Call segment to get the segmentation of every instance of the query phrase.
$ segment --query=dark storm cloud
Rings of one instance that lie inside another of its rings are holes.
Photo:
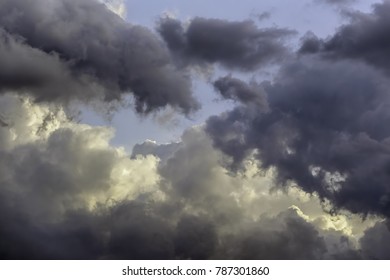
[[[213,222],[206,219],[202,219],[201,217],[191,216],[184,216],[178,223],[175,238],[175,251],[178,257],[182,259],[209,259],[213,255],[216,248],[217,248],[218,238],[217,234],[215,230],[215,226]]]
[[[300,48],[299,51],[300,54],[315,53],[321,50],[323,46],[323,41],[317,37],[314,33],[310,32],[308,32],[302,37],[301,42],[302,43]]]
[[[4,119],[2,115],[0,113],[0,126],[4,127],[8,127],[9,126],[8,122]]]
[[[67,215],[62,222],[54,223],[50,224],[32,219],[21,210],[12,205],[13,202],[9,198],[1,197],[1,208],[0,221],[2,225],[0,232],[0,259],[86,259],[96,259],[103,251],[103,241],[97,230],[99,228],[92,216],[88,213],[80,212]]]
[[[349,12],[344,14],[350,19],[350,23],[341,26],[335,34],[326,40],[319,39],[314,36],[308,37],[303,43],[301,50],[302,53],[308,53],[319,52],[325,55],[325,57],[338,59],[343,58],[361,60],[374,66],[384,70],[389,74],[390,60],[390,41],[388,35],[390,31],[390,1],[384,1],[384,2],[373,6],[373,13]]]
[[[326,250],[326,245],[323,239],[313,225],[307,222],[302,218],[298,216],[294,210],[290,209],[273,218],[265,217],[257,223],[246,229],[239,235],[232,238],[225,248],[227,255],[231,254],[230,258],[237,259],[321,259]]]
[[[254,82],[248,84],[236,78],[229,76],[224,77],[220,78],[213,83],[215,89],[219,92],[222,97],[226,99],[230,99],[241,102],[248,105],[252,103],[257,106],[261,109],[266,110],[268,106],[265,94],[260,86]]]
[[[162,19],[159,23],[158,30],[172,52],[184,65],[191,64],[218,63],[228,68],[232,68],[240,70],[249,71],[272,62],[280,61],[288,55],[288,50],[282,41],[288,36],[295,33],[291,30],[273,27],[261,29],[257,27],[253,21],[246,21],[236,22],[217,19],[208,19],[197,17],[192,20],[186,29],[181,22],[175,19],[167,18]]]
[[[17,90],[30,91],[39,101],[68,100],[72,98],[88,100],[95,96],[102,97],[107,101],[120,100],[124,94],[132,92],[136,102],[137,112],[146,112],[169,105],[178,108],[187,113],[199,106],[191,94],[191,84],[188,77],[177,71],[170,61],[170,56],[163,43],[149,30],[140,26],[131,25],[107,9],[104,5],[93,0],[57,0],[53,1],[7,0],[0,3],[0,56],[4,62],[0,74],[0,85],[2,90]]]
[[[362,253],[364,258],[369,259],[390,259],[390,236],[389,223],[390,222],[386,221],[376,223],[373,227],[366,230],[365,234],[360,240],[361,247]]]
[[[12,36],[0,27],[0,58],[2,62],[2,66],[0,70],[0,90],[3,92],[8,89],[32,92],[35,97],[38,101],[50,101],[58,99],[64,101],[78,95],[83,99],[87,99],[91,97],[91,89],[88,85],[88,79],[85,77],[73,77],[66,64],[62,63],[57,54],[49,55],[26,44],[22,38]],[[60,95],[66,94],[65,98]]]
[[[325,43],[313,35],[306,36],[312,40],[295,60],[284,66],[272,82],[247,83],[229,75],[215,81],[214,87],[224,99],[233,99],[238,105],[231,111],[210,118],[205,125],[186,130],[180,143],[159,145],[148,142],[135,146],[131,157],[121,149],[110,146],[109,129],[76,123],[67,119],[59,106],[32,103],[28,98],[18,98],[11,92],[0,97],[0,259],[321,259],[390,258],[386,252],[390,237],[386,221],[367,229],[357,248],[344,232],[321,225],[293,206],[292,194],[284,194],[285,201],[276,199],[283,194],[266,194],[275,184],[288,191],[287,185],[294,183],[307,193],[316,193],[322,201],[331,203],[335,210],[344,209],[360,214],[390,215],[390,173],[389,80],[381,71],[363,62],[327,59],[317,54],[307,56],[302,53],[321,51]],[[188,92],[189,82],[171,63],[169,54],[155,35],[142,27],[128,25],[101,5],[91,0],[13,0],[0,1],[0,58],[5,66],[0,68],[0,89],[28,92],[41,101],[78,99],[89,100],[100,92],[108,102],[119,99],[128,91],[133,91],[139,112],[146,112],[166,105],[177,106],[187,113],[198,106]],[[253,70],[287,54],[281,41],[290,31],[276,28],[260,29],[251,22],[233,22],[195,18],[187,28],[175,20],[165,19],[161,22],[160,31],[171,51],[185,65],[216,63],[240,70]],[[239,170],[249,166],[252,172],[265,173],[268,168],[276,171],[276,183],[271,175],[250,175]],[[238,172],[233,175],[225,168],[230,164]],[[329,218],[321,212],[320,217]]]
[[[262,85],[268,96],[269,112],[255,111],[244,104],[227,113],[208,119],[206,131],[213,137],[214,145],[233,158],[233,166],[237,167],[249,153],[256,149],[260,165],[265,168],[276,167],[280,185],[284,185],[292,181],[309,193],[317,193],[323,199],[329,200],[335,209],[344,208],[354,213],[390,215],[390,189],[388,185],[390,160],[390,130],[387,124],[390,120],[389,109],[390,103],[389,82],[381,73],[363,64],[350,61],[326,61],[313,57],[301,59],[284,67],[273,83],[266,82]]]
[[[107,217],[112,221],[109,225],[110,235],[110,239],[108,247],[111,258],[122,259],[171,259],[175,256],[173,238],[174,231],[171,225],[159,217],[154,216],[153,210],[145,203],[127,203],[115,207],[114,211]]]

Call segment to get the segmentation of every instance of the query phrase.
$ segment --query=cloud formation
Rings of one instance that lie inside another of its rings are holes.
[[[389,171],[390,157],[389,126],[390,89],[386,58],[386,43],[382,36],[386,26],[387,2],[376,5],[372,14],[350,13],[351,22],[341,27],[333,37],[324,41],[311,34],[304,36],[302,48],[293,58],[284,39],[293,33],[288,29],[258,27],[251,21],[234,22],[221,19],[194,18],[187,26],[173,18],[160,20],[158,30],[164,41],[147,28],[129,24],[106,7],[116,10],[120,1],[66,0],[4,0],[0,5],[0,186],[0,259],[389,259],[388,253],[390,204]],[[88,125],[72,120],[66,112],[68,102],[99,100],[115,102],[132,93],[138,113],[146,113],[169,105],[187,114],[200,106],[191,94],[190,72],[184,67],[220,65],[231,71],[238,69],[240,78],[233,73],[216,79],[212,85],[220,98],[234,101],[233,110],[209,118],[206,123],[186,129],[177,143],[159,144],[150,140],[135,146],[130,154],[122,147],[116,147],[109,143],[116,131],[109,127]],[[255,77],[258,69],[274,62],[282,63],[271,81],[259,81],[247,77],[248,72]]]
[[[269,111],[252,109],[245,101],[230,112],[209,118],[206,129],[213,139],[215,146],[231,156],[234,165],[238,167],[248,154],[256,150],[260,165],[264,168],[276,168],[280,185],[285,185],[292,181],[309,193],[318,193],[322,199],[329,200],[336,210],[341,208],[365,215],[370,213],[389,216],[388,185],[388,174],[387,170],[390,132],[386,124],[389,117],[387,109],[389,105],[389,80],[381,72],[364,64],[347,61],[328,61],[317,58],[310,57],[297,60],[284,67],[274,82],[265,82],[262,86],[267,95]]]
[[[22,100],[12,95],[6,95],[0,98],[4,116],[9,122],[9,126],[0,128],[0,206],[1,238],[0,255],[1,259],[210,259],[273,258],[277,259],[328,258],[345,258],[345,250],[351,250],[359,257],[357,241],[349,232],[354,220],[346,220],[341,224],[324,215],[318,199],[308,199],[302,191],[291,189],[288,194],[281,192],[271,193],[273,175],[261,175],[255,163],[247,162],[247,173],[232,177],[221,163],[226,160],[224,155],[213,148],[212,142],[201,127],[194,127],[183,134],[182,141],[169,158],[161,160],[146,151],[131,158],[120,148],[113,147],[108,143],[113,131],[104,127],[94,127],[76,123],[68,119],[61,107],[50,105],[38,105],[27,99]],[[341,240],[351,240],[348,246],[342,246]],[[306,209],[310,216],[304,215],[298,206]],[[338,248],[347,248],[337,251],[332,249],[336,242]],[[173,148],[168,145],[162,145],[160,150]],[[304,240],[306,250],[298,249]]]
[[[389,57],[389,42],[387,35],[390,29],[390,22],[389,18],[390,12],[390,1],[382,1],[384,2],[373,5],[373,9],[372,13],[353,12],[345,12],[344,15],[348,18],[350,22],[340,27],[334,35],[327,39],[320,39],[313,35],[303,40],[303,44],[301,48],[301,53],[321,53],[325,57],[333,59],[351,59],[365,62],[388,73],[390,64]]]
[[[221,78],[220,78],[213,83],[214,88],[218,91],[223,98],[241,102],[247,104],[252,104],[260,109],[267,110],[268,106],[265,94],[260,85],[259,85],[254,82],[248,84],[238,79],[231,76],[226,76]]]
[[[138,113],[146,113],[170,105],[187,114],[200,106],[191,94],[191,81],[173,65],[167,50],[157,36],[146,28],[128,23],[107,9],[106,6],[94,0],[59,0],[51,1],[13,0],[0,3],[0,55],[5,62],[0,73],[0,78],[2,91],[11,90],[30,93],[39,101],[58,101],[102,99],[109,102],[122,99],[125,94],[132,93]]]
[[[331,39],[321,40],[311,33],[305,35],[298,57],[282,67],[279,73],[273,81],[263,82],[262,87],[267,96],[269,111],[253,110],[243,96],[248,95],[244,89],[241,95],[241,104],[230,112],[209,119],[206,129],[214,140],[214,145],[230,156],[236,169],[251,151],[256,151],[259,164],[264,168],[276,168],[280,185],[296,184],[308,193],[317,193],[323,200],[331,203],[334,212],[343,209],[364,215],[371,214],[389,217],[390,212],[388,180],[389,148],[390,132],[386,124],[389,120],[389,88],[386,39],[387,13],[390,9],[389,2],[385,2],[375,5],[372,14],[350,13],[351,23],[342,26]]]
[[[283,40],[295,33],[294,31],[286,29],[273,27],[267,28],[258,28],[253,21],[245,21],[237,22],[218,19],[209,19],[198,17],[192,19],[187,28],[178,20],[167,17],[160,20],[158,30],[165,41],[168,47],[183,65],[194,64],[217,63],[230,69],[235,69],[245,71],[253,70],[273,62],[278,62],[287,56],[289,52]]]

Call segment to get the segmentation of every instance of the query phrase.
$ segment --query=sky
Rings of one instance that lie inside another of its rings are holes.
[[[0,259],[390,259],[390,252],[390,151],[390,76],[389,43],[390,23],[390,1],[327,0],[281,1],[211,1],[65,0],[0,0]]]

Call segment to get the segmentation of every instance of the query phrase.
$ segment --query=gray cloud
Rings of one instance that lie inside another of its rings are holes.
[[[266,111],[268,107],[266,96],[260,85],[259,85],[254,82],[248,84],[236,78],[229,76],[224,77],[220,78],[213,83],[214,88],[219,92],[222,97],[226,99],[230,99],[241,102],[248,105],[253,104]]]
[[[30,91],[38,101],[51,101],[56,100],[67,101],[76,95],[80,95],[83,100],[90,98],[93,93],[86,76],[74,77],[68,67],[60,59],[58,55],[49,55],[40,50],[28,46],[22,38],[12,36],[0,27],[0,57],[3,63],[0,72],[0,88],[2,92],[8,89],[18,90],[22,92]]]
[[[319,39],[313,32],[307,32],[301,39],[301,46],[299,50],[299,53],[302,54],[314,53],[318,52],[322,49],[323,45],[323,40]]]
[[[246,71],[250,71],[270,63],[281,61],[289,53],[283,41],[287,37],[295,33],[291,30],[273,27],[261,29],[257,27],[253,21],[247,21],[235,22],[217,19],[207,19],[198,17],[191,20],[189,25],[186,29],[181,22],[175,19],[167,18],[162,19],[159,23],[158,30],[172,52],[179,60],[183,65],[192,64],[219,63],[228,68]]]
[[[288,53],[281,40],[292,32],[284,29],[260,29],[249,21],[241,22],[196,18],[185,28],[178,20],[162,19],[159,30],[176,60],[172,62],[169,52],[154,34],[142,27],[130,25],[93,0],[20,1],[3,1],[0,5],[0,57],[5,66],[0,69],[0,187],[0,259],[359,259],[388,259],[385,246],[389,241],[388,225],[372,215],[386,217],[390,215],[389,182],[389,79],[377,68],[386,69],[379,62],[365,58],[340,55],[344,59],[332,60],[331,56],[305,53],[323,51],[327,42],[310,35],[304,39],[306,46],[300,56],[283,66],[273,81],[247,83],[231,76],[220,78],[212,84],[221,97],[235,101],[238,105],[232,110],[210,118],[205,125],[192,128],[183,133],[180,143],[158,145],[149,141],[134,147],[132,155],[110,145],[111,129],[76,123],[68,118],[62,106],[73,99],[88,101],[97,96],[110,101],[120,100],[126,92],[133,92],[138,112],[145,113],[169,104],[187,113],[198,106],[190,94],[188,77],[173,66],[179,61],[184,66],[218,63],[228,68],[249,71],[279,59]],[[58,102],[36,104],[33,100]],[[16,97],[27,93],[33,97]]]
[[[284,67],[273,83],[263,82],[263,87],[268,96],[269,112],[255,111],[244,104],[227,113],[208,119],[206,130],[213,137],[214,145],[233,158],[233,166],[238,167],[248,154],[257,149],[259,162],[263,168],[276,168],[280,185],[286,185],[292,181],[309,193],[317,193],[322,199],[330,201],[336,210],[342,208],[365,215],[370,213],[388,216],[390,208],[388,197],[389,190],[388,186],[389,140],[390,132],[388,128],[389,82],[381,73],[363,64],[349,61],[332,62],[312,57],[302,58]]]
[[[226,249],[233,259],[320,259],[326,251],[326,245],[323,239],[313,225],[307,222],[302,218],[298,216],[294,210],[290,209],[273,218],[265,217],[258,222],[248,227],[241,235],[233,237],[230,244],[226,244]]]
[[[389,248],[390,233],[388,221],[382,221],[384,222],[379,222],[371,228],[367,229],[364,235],[360,240],[362,251],[363,257],[370,259],[390,259]]]
[[[95,98],[107,101],[121,100],[126,93],[133,93],[138,112],[147,112],[169,105],[187,113],[200,106],[191,95],[191,81],[173,66],[168,52],[161,41],[150,31],[143,27],[129,24],[95,0],[67,0],[45,1],[17,0],[15,1],[3,1],[0,5],[0,56],[4,62],[0,75],[0,83],[3,90],[17,90],[21,92],[30,92],[39,101],[47,101],[76,99],[87,100]]]
[[[75,123],[67,119],[62,109],[51,105],[38,105],[11,95],[1,96],[0,108],[11,125],[0,128],[0,203],[0,258],[5,259],[198,259],[285,258],[289,259],[316,258],[344,258],[341,252],[332,250],[332,246],[342,247],[341,237],[349,240],[343,231],[332,232],[323,229],[296,207],[285,209],[305,199],[299,193],[281,196],[268,193],[271,187],[268,179],[258,175],[246,174],[231,176],[223,166],[226,157],[213,147],[210,139],[201,127],[192,128],[183,134],[182,140],[170,157],[161,162],[153,155],[138,155],[132,159],[120,149],[109,145],[110,131],[106,128]],[[312,199],[301,205],[309,209],[313,207],[321,210],[320,205]],[[355,253],[356,249],[352,244],[349,249]],[[338,236],[329,242],[331,234]],[[46,119],[45,128],[41,128]]]
[[[388,73],[390,64],[389,55],[389,40],[387,35],[390,30],[390,22],[389,18],[390,12],[390,2],[384,1],[385,2],[373,5],[373,13],[349,12],[344,12],[344,14],[351,22],[341,26],[335,34],[329,38],[324,40],[311,36],[304,38],[300,53],[312,53],[321,52],[326,58],[341,59],[354,59],[366,62],[373,66],[383,70]]]
[[[214,223],[200,217],[192,216],[184,216],[178,223],[175,238],[175,252],[177,256],[183,259],[209,259],[214,253],[218,245],[218,237],[216,232]]]

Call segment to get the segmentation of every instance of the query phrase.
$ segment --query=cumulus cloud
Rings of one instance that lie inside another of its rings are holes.
[[[192,64],[218,63],[228,68],[246,71],[250,71],[270,63],[280,61],[288,55],[288,50],[284,43],[285,38],[295,33],[291,30],[273,27],[269,28],[258,28],[253,21],[246,21],[236,22],[218,19],[209,19],[198,17],[192,19],[187,28],[178,20],[167,17],[160,20],[158,30],[171,51],[183,65]]]
[[[107,9],[106,6],[94,0],[74,0],[32,1],[3,1],[0,5],[0,56],[4,62],[0,73],[1,91],[16,90],[20,93],[29,93],[38,101],[67,101],[75,99],[84,101],[94,99],[109,101],[121,100],[125,94],[132,93],[136,104],[137,111],[143,113],[170,105],[186,113],[198,108],[198,104],[191,94],[191,83],[188,77],[177,70],[172,63],[167,49],[154,33],[146,28],[128,23]]]
[[[329,200],[336,209],[344,208],[355,213],[389,215],[387,172],[389,141],[389,131],[387,126],[389,98],[388,81],[380,72],[363,64],[348,61],[330,62],[315,58],[302,58],[284,67],[274,82],[263,83],[263,88],[268,97],[269,111],[253,110],[244,103],[227,113],[208,119],[207,130],[214,140],[214,145],[233,158],[233,165],[238,166],[252,150],[258,150],[257,157],[263,168],[276,168],[280,185],[285,185],[292,181],[309,193],[317,193],[323,199]]]
[[[343,258],[343,252],[334,252],[333,247],[341,248],[339,239],[348,240],[348,249],[357,253],[357,241],[351,232],[356,218],[344,220],[343,225],[332,220],[331,216],[323,213],[318,197],[308,198],[305,193],[296,188],[289,189],[287,193],[270,191],[274,185],[274,174],[260,172],[254,161],[248,161],[246,172],[232,176],[224,166],[226,156],[214,148],[211,140],[201,127],[194,127],[183,134],[180,144],[162,145],[160,150],[175,148],[170,156],[161,161],[156,152],[156,144],[131,158],[122,148],[114,147],[108,143],[114,131],[105,127],[94,127],[69,120],[61,107],[57,105],[37,105],[28,99],[6,94],[0,98],[3,118],[8,120],[9,125],[0,127],[0,202],[1,241],[0,258],[7,259],[200,259],[218,258],[229,259],[252,258]],[[305,245],[305,252],[298,248],[303,241],[310,240],[310,246]],[[362,232],[376,220],[369,219],[369,223],[357,231]],[[301,207],[308,215],[302,214]]]
[[[230,244],[226,246],[233,258],[240,259],[320,259],[326,250],[325,242],[313,225],[307,222],[294,211],[294,209],[290,209],[273,218],[266,217],[246,229],[241,235],[233,237]]]
[[[66,113],[67,103],[73,100],[89,101],[101,98],[108,102],[120,100],[128,93],[132,92],[138,112],[146,113],[169,105],[187,114],[199,106],[191,95],[189,78],[183,66],[201,66],[219,64],[231,70],[252,71],[286,57],[288,50],[283,41],[292,31],[273,27],[262,29],[250,21],[234,22],[212,19],[194,18],[187,27],[175,19],[162,19],[158,29],[168,47],[152,32],[145,28],[128,23],[107,8],[116,9],[120,1],[64,0],[16,0],[0,2],[0,58],[3,63],[0,74],[0,258],[5,259],[360,259],[387,259],[389,233],[388,220],[390,214],[389,181],[389,85],[385,62],[363,51],[355,56],[346,54],[333,42],[337,36],[328,40],[318,39],[313,33],[306,36],[299,55],[284,62],[273,81],[240,80],[233,73],[213,81],[213,87],[222,99],[234,100],[235,108],[222,114],[210,117],[205,124],[186,129],[178,143],[158,144],[150,140],[135,146],[131,154],[109,143],[116,132],[110,127],[89,125],[73,121]],[[351,34],[354,44],[365,41],[368,31],[361,27],[362,36],[356,36],[356,24],[377,30],[379,23],[385,25],[386,2],[369,15],[352,14],[353,21],[339,30],[340,35]],[[378,57],[385,53],[380,39],[377,49],[366,43]]]

